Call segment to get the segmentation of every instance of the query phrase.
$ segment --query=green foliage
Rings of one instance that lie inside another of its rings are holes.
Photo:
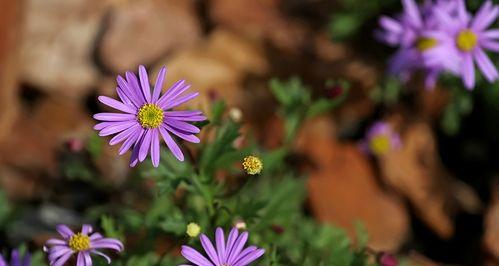
[[[340,96],[332,99],[326,98],[321,98],[316,100],[312,99],[311,89],[304,85],[299,78],[293,77],[286,81],[281,81],[277,79],[272,79],[269,84],[270,89],[273,94],[280,105],[279,112],[284,119],[285,133],[284,143],[288,146],[295,137],[300,126],[305,119],[309,119],[332,110],[345,100],[348,94],[349,87],[347,83],[341,81],[339,85],[343,86],[344,90]]]
[[[446,107],[442,116],[441,122],[441,126],[444,132],[449,135],[456,135],[461,127],[462,118],[470,114],[473,108],[473,103],[470,92],[461,87],[452,87],[455,88],[452,90],[451,99]]]
[[[403,88],[399,80],[393,77],[389,77],[380,85],[371,90],[370,98],[376,103],[382,104],[386,106],[391,106],[397,103],[402,93]]]

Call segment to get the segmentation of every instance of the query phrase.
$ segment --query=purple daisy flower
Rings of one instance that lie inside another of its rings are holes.
[[[489,82],[493,82],[499,78],[499,74],[495,66],[485,52],[487,50],[495,52],[499,52],[499,30],[495,29],[488,29],[492,23],[494,23],[499,15],[499,7],[495,5],[490,1],[486,1],[477,12],[474,17],[470,16],[465,10],[465,4],[463,0],[457,0],[462,11],[458,12],[456,16],[452,16],[449,14],[440,10],[435,10],[436,18],[445,26],[445,31],[431,31],[427,33],[439,41],[447,43],[447,50],[452,51],[455,58],[460,58],[460,64],[459,73],[462,77],[465,86],[469,89],[473,89],[475,82],[475,71],[474,64],[476,63],[480,71]]]
[[[184,156],[171,134],[190,142],[197,143],[201,141],[194,135],[201,130],[188,122],[203,121],[207,118],[199,111],[172,111],[171,109],[180,105],[198,96],[199,92],[182,95],[191,87],[182,80],[178,81],[161,96],[161,91],[166,72],[166,67],[161,68],[156,80],[152,94],[147,72],[144,66],[139,66],[139,80],[133,72],[126,72],[126,79],[120,76],[117,77],[118,86],[116,90],[121,101],[104,96],[98,97],[99,101],[106,105],[122,112],[123,113],[99,113],[94,115],[95,120],[104,121],[98,124],[93,128],[100,130],[99,135],[104,136],[116,134],[110,141],[111,146],[123,142],[119,152],[120,156],[133,147],[130,166],[134,167],[138,162],[142,162],[150,152],[153,167],[158,167],[160,158],[160,136],[164,139],[165,143],[179,161],[184,161]]]
[[[243,249],[248,237],[248,233],[244,232],[239,235],[238,229],[234,228],[231,230],[226,243],[225,240],[224,233],[221,228],[217,228],[215,234],[216,250],[215,248],[207,236],[203,234],[200,237],[201,243],[208,257],[207,258],[194,249],[188,246],[182,246],[181,254],[188,260],[197,266],[244,266],[248,265],[263,255],[265,251],[264,249],[260,249],[255,246],[250,246],[244,249]],[[184,264],[178,266],[189,266],[191,265]]]
[[[441,0],[436,2],[430,1],[426,1],[424,5],[418,6],[414,0],[402,0],[403,8],[403,13],[394,18],[382,16],[379,22],[382,30],[377,33],[377,38],[389,45],[399,47],[398,51],[395,54],[389,61],[389,72],[397,76],[404,81],[407,81],[415,71],[422,70],[425,74],[425,86],[432,89],[435,85],[438,77],[443,70],[447,69],[457,71],[458,63],[455,57],[449,51],[445,42],[449,42],[451,40],[438,40],[426,32],[430,30],[435,30],[441,27],[440,20],[434,19],[434,15],[435,10],[439,10],[451,16],[456,13],[458,9],[456,1]]]
[[[119,240],[111,238],[105,238],[99,233],[93,233],[92,226],[84,224],[80,233],[75,233],[65,225],[59,225],[55,228],[64,239],[49,239],[44,247],[44,251],[48,253],[48,255],[50,266],[62,266],[75,254],[77,254],[77,266],[91,266],[92,264],[91,253],[96,254],[105,258],[110,265],[111,261],[110,257],[97,250],[100,249],[111,249],[120,252],[125,248]]]
[[[10,265],[2,255],[0,255],[0,266],[30,266],[31,264],[31,257],[29,253],[26,253],[22,258],[20,255],[18,250],[12,250],[11,255]]]
[[[383,155],[392,150],[398,150],[401,146],[401,142],[399,134],[393,130],[389,124],[385,122],[375,122],[368,130],[365,138],[360,144],[361,150],[367,153],[374,155],[379,156]]]

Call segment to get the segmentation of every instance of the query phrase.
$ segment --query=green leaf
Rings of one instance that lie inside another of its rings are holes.
[[[89,153],[94,159],[98,159],[101,156],[102,150],[103,141],[101,137],[99,137],[97,133],[94,133],[90,135],[88,140],[87,143],[86,148]]]

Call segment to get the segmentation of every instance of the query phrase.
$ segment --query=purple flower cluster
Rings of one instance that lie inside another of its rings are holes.
[[[499,78],[499,74],[495,66],[487,55],[485,51],[499,52],[499,29],[488,29],[496,20],[499,15],[499,7],[489,0],[485,2],[474,16],[466,8],[464,0],[428,0],[419,6],[414,0],[402,0],[403,12],[394,18],[384,16],[380,18],[381,30],[377,32],[377,37],[389,45],[398,47],[397,53],[389,60],[389,72],[399,77],[405,81],[409,79],[415,71],[422,71],[425,75],[425,84],[427,88],[431,88],[435,85],[439,75],[445,71],[461,77],[466,87],[471,90],[475,85],[475,64],[487,80],[492,83]]]

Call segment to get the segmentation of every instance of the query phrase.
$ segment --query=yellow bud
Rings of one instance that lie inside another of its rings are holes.
[[[253,175],[258,174],[262,171],[263,167],[263,163],[262,163],[261,159],[255,156],[247,156],[246,158],[245,156],[243,163],[242,162],[243,167],[247,174]]]
[[[196,237],[200,234],[201,230],[201,228],[198,224],[194,223],[189,223],[187,226],[186,234],[191,237]]]

